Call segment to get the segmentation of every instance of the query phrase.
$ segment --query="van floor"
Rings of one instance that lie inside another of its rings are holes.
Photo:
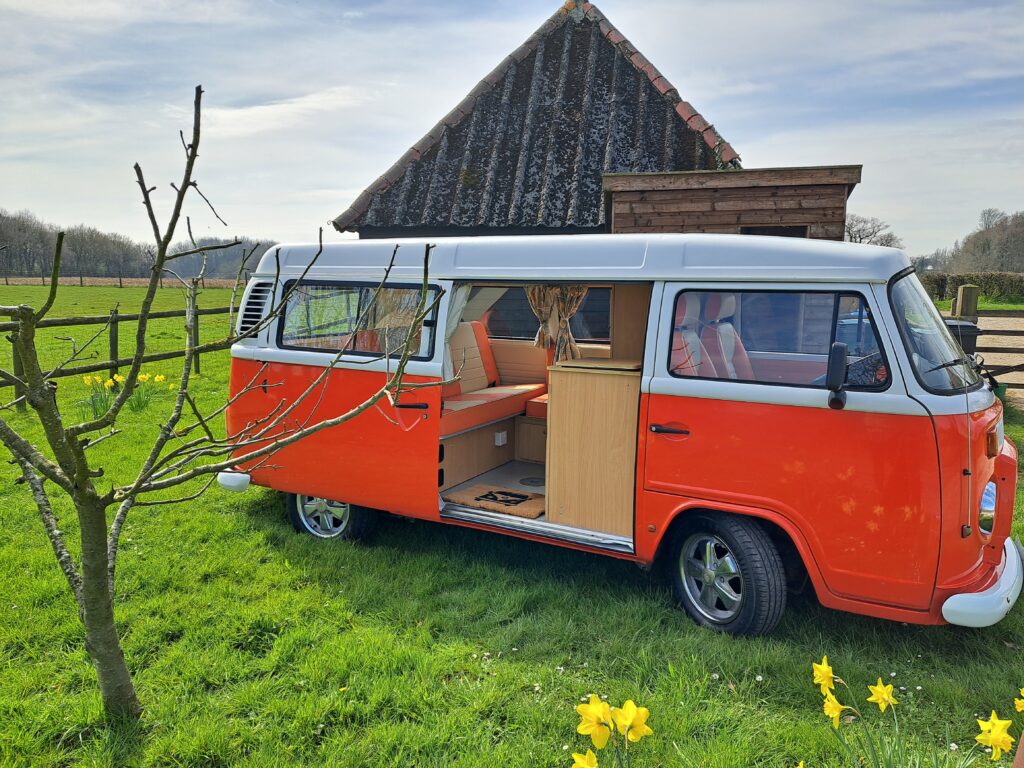
[[[545,495],[545,466],[541,464],[518,461],[511,461],[448,489],[441,494],[445,496],[469,489],[474,486],[481,485],[486,485],[501,489],[520,492]],[[545,520],[545,514],[536,519]]]

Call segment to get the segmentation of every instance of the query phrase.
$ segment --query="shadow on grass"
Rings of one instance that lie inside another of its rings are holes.
[[[430,619],[439,633],[475,643],[490,639],[494,629],[476,624],[472,610],[462,612],[488,594],[500,602],[509,593],[523,593],[520,609],[538,617],[537,626],[559,623],[575,627],[578,635],[596,625],[593,616],[603,616],[605,632],[625,646],[640,632],[653,630],[685,641],[683,649],[725,658],[736,652],[735,642],[780,650],[803,658],[818,658],[823,652],[878,662],[911,658],[925,652],[932,663],[956,670],[966,659],[996,666],[1004,664],[1007,649],[1024,647],[1024,629],[1019,607],[1001,624],[980,631],[950,626],[911,625],[826,609],[819,604],[812,590],[790,597],[785,617],[770,637],[738,640],[697,627],[674,602],[664,563],[647,572],[627,561],[462,527],[386,516],[370,542],[363,544],[317,540],[294,532],[286,519],[281,497],[267,493],[240,502],[238,509],[279,550],[326,591],[341,589],[355,611],[366,614],[391,614],[412,624]],[[353,578],[365,586],[350,592],[345,587]],[[518,603],[501,603],[513,611]]]

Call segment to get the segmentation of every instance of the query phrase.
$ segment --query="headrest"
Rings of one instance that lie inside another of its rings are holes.
[[[696,329],[699,320],[700,308],[700,299],[699,294],[689,294],[683,293],[677,298],[675,321],[674,325],[676,328],[685,327]]]
[[[735,313],[736,309],[736,296],[732,293],[711,293],[708,297],[705,308],[705,322],[712,323],[718,322],[724,318],[732,317]]]

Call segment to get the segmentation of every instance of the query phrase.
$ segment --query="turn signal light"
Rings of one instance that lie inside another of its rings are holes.
[[[988,458],[994,458],[998,456],[1000,451],[999,437],[996,429],[994,428],[986,434],[986,454]]]

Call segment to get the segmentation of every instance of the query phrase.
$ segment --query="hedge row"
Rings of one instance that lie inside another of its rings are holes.
[[[990,299],[1016,299],[1024,296],[1024,273],[1000,272],[986,272],[951,274],[935,272],[919,272],[922,283],[932,298],[937,300],[955,298],[959,285],[970,284],[979,286],[981,295]]]

